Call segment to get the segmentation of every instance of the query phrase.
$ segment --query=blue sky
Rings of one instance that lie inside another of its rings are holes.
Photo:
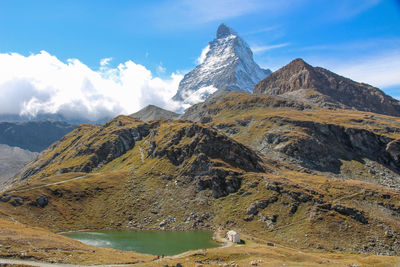
[[[100,61],[105,58],[112,58],[108,63],[108,68],[116,68],[119,64],[129,61],[142,65],[151,72],[151,76],[163,79],[171,79],[171,73],[177,74],[186,72],[194,67],[202,49],[214,38],[218,25],[223,22],[236,30],[249,44],[253,49],[256,62],[263,67],[275,70],[300,56],[311,64],[322,66],[361,82],[366,82],[381,88],[394,97],[400,97],[400,2],[395,0],[278,0],[222,0],[130,1],[120,0],[116,1],[98,0],[94,1],[12,0],[0,0],[0,53],[7,54],[14,52],[25,57],[45,51],[67,65],[68,59],[77,59],[86,66],[95,71],[101,68]]]

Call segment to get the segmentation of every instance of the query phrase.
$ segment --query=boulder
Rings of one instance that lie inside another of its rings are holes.
[[[37,205],[39,205],[41,208],[45,208],[43,207],[47,206],[48,202],[48,197],[45,195],[41,195],[36,201]]]

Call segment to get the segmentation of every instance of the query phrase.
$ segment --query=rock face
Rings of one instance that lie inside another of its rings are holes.
[[[169,111],[161,108],[154,105],[149,105],[137,112],[130,115],[129,114],[130,117],[137,118],[143,121],[157,120],[160,119],[178,119],[180,116],[180,114]]]
[[[254,93],[272,96],[279,96],[293,99],[321,106],[337,108],[355,109],[365,111],[395,116],[400,116],[400,102],[387,95],[377,88],[366,84],[356,82],[319,67],[314,67],[308,64],[301,59],[295,59],[290,63],[267,77],[256,85],[254,89]]]
[[[184,76],[183,80],[180,82],[178,91],[173,99],[177,101],[183,101],[189,104],[194,104],[202,101],[218,90],[251,91],[256,83],[271,73],[271,71],[262,69],[253,61],[253,54],[246,42],[233,30],[224,24],[221,24],[217,30],[216,39],[210,42],[207,48],[203,52],[204,58],[196,68]]]
[[[214,198],[218,198],[238,191],[241,185],[241,175],[243,171],[248,172],[264,172],[263,161],[255,152],[243,145],[225,136],[220,134],[216,131],[193,123],[192,125],[183,127],[173,135],[169,142],[161,146],[154,143],[149,153],[152,157],[163,158],[167,158],[174,166],[179,166],[181,175],[187,177],[191,177],[189,181],[195,183],[196,191],[199,192],[205,190],[210,189]]]

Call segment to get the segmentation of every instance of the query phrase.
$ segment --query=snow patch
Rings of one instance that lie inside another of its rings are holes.
[[[207,54],[210,50],[210,46],[208,44],[206,47],[202,49],[201,55],[197,58],[196,62],[197,64],[201,64],[205,61]]]

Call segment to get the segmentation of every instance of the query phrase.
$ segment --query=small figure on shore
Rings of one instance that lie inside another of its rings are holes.
[[[157,259],[160,259],[160,255],[157,255]]]
[[[164,254],[162,254],[162,258],[164,258]]]

